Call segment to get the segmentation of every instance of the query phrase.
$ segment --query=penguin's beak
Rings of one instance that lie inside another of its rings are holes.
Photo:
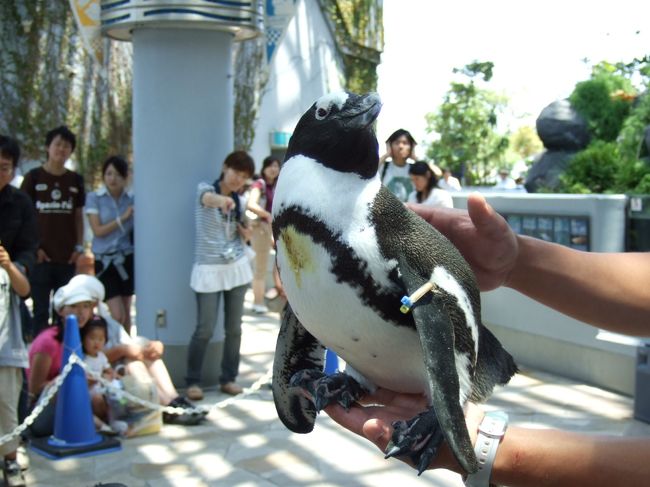
[[[348,116],[347,125],[354,128],[366,129],[375,122],[381,110],[382,105],[380,97],[378,93],[372,92],[361,97],[358,101],[355,108],[349,112]]]

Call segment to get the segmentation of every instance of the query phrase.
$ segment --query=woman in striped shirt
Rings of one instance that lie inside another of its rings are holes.
[[[239,198],[239,192],[254,173],[254,161],[245,151],[235,151],[226,157],[220,178],[213,183],[202,182],[198,185],[195,214],[196,228],[195,257],[190,284],[197,297],[197,324],[188,348],[186,384],[188,397],[194,400],[202,399],[203,393],[199,385],[205,352],[217,322],[217,314],[222,298],[224,302],[224,317],[225,339],[219,381],[221,391],[231,395],[239,394],[243,390],[235,381],[239,368],[242,318],[245,293],[253,278],[251,266],[246,251],[246,242],[251,236],[243,221],[244,210]]]

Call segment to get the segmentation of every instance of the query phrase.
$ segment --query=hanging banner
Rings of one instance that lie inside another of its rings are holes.
[[[100,71],[103,66],[103,57],[104,43],[101,34],[101,28],[100,13],[101,11],[100,0],[70,0],[70,4],[82,39],[88,51],[98,65]]]
[[[277,46],[280,42],[289,23],[295,14],[296,8],[296,0],[266,0],[265,30],[267,49],[267,62],[270,63]]]

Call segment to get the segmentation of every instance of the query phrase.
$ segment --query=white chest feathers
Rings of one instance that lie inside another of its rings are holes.
[[[290,223],[282,226],[277,242],[277,256],[282,282],[294,312],[305,328],[327,347],[333,350],[367,380],[366,385],[377,385],[397,391],[430,394],[419,335],[416,330],[386,321],[362,299],[363,288],[342,279],[334,272],[331,242],[315,239],[306,229],[300,229]],[[274,197],[273,213],[274,219],[290,207],[327,229],[328,235],[342,242],[355,258],[362,262],[372,284],[386,290],[396,288],[388,276],[398,263],[394,260],[386,260],[380,253],[375,232],[370,219],[370,208],[381,186],[379,179],[365,180],[354,174],[347,174],[331,170],[306,157],[296,156],[285,163],[279,179]],[[456,356],[456,366],[460,381],[461,403],[465,400],[471,387],[468,371],[469,363],[468,357]],[[446,272],[431,274],[440,286],[457,294],[460,288]],[[466,297],[458,296],[462,311],[472,314]],[[476,325],[473,319],[466,324],[474,329]]]

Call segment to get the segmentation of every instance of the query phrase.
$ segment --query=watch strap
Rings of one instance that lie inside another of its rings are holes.
[[[504,412],[497,411],[486,413],[478,429],[478,434],[475,447],[475,452],[479,465],[478,471],[473,474],[468,475],[465,481],[465,487],[488,487],[490,484],[490,479],[493,465],[500,442],[505,433],[508,421],[508,415]]]

